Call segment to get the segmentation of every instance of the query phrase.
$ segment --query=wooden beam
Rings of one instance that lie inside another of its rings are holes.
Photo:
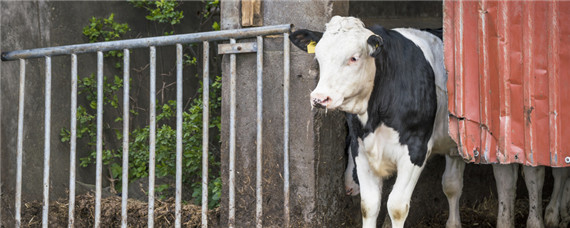
[[[242,27],[249,27],[262,26],[263,24],[263,19],[261,13],[261,0],[242,0],[241,2],[242,18]]]

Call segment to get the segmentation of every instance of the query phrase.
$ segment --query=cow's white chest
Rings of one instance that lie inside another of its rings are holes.
[[[374,132],[368,135],[362,140],[360,141],[363,154],[367,157],[370,168],[377,177],[387,177],[392,175],[396,169],[397,163],[402,159],[410,160],[407,146],[399,143],[399,133],[392,128],[385,125],[381,124]]]

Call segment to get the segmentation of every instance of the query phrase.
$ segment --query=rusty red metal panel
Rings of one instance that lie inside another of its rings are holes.
[[[570,38],[570,27],[560,24],[570,20],[570,1],[459,1],[451,0],[444,3],[444,45],[445,63],[448,73],[448,105],[450,113],[450,135],[458,144],[460,153],[467,161],[481,164],[496,163],[517,163],[533,166],[542,165],[556,167],[570,166],[570,145],[563,142],[570,139],[570,87]]]

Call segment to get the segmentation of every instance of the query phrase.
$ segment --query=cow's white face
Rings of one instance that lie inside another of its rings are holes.
[[[374,34],[369,30],[364,27],[362,22],[358,19],[350,17],[347,18],[335,16],[327,25],[327,29],[317,44],[315,51],[315,57],[318,61],[320,70],[320,78],[317,86],[311,94],[311,104],[314,106],[322,106],[328,109],[339,109],[350,113],[361,114],[365,113],[367,108],[369,98],[372,90],[376,68],[373,57],[369,55],[375,50],[367,41],[370,36]]]

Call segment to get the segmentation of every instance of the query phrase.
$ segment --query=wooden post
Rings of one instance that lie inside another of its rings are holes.
[[[263,24],[263,19],[261,13],[261,0],[243,0],[241,1],[242,19],[242,26],[245,27],[249,27],[262,26]]]

